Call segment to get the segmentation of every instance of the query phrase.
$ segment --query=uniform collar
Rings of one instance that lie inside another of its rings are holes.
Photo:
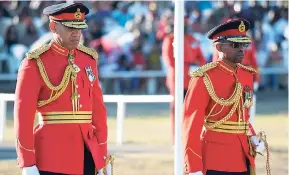
[[[75,51],[75,49],[70,50],[62,46],[57,42],[53,40],[51,42],[51,46],[52,50],[58,54],[65,56],[69,56],[67,55],[69,54],[73,55]]]
[[[237,69],[235,69],[223,61],[221,60],[218,61],[219,64],[218,64],[221,69],[226,72],[233,75],[235,74],[238,68],[238,63],[236,68]]]

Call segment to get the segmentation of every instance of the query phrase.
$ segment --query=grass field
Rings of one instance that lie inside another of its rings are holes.
[[[108,120],[109,130],[109,150],[117,156],[115,167],[115,175],[173,175],[173,148],[170,143],[170,126],[169,119],[164,117],[130,117],[125,120],[124,146],[121,147],[115,146],[116,128],[116,120],[111,118]],[[287,142],[288,144],[287,135],[287,123],[288,123],[286,114],[281,114],[276,116],[270,115],[258,115],[255,120],[255,128],[257,131],[262,130],[266,131],[270,149],[271,173],[273,175],[288,175],[288,155]],[[16,160],[0,160],[0,175],[19,175],[20,171],[16,166]],[[266,157],[258,156],[256,161],[257,167],[257,175],[266,175],[265,163]],[[7,142],[13,142],[13,138],[14,136],[11,122],[9,122],[5,137]]]

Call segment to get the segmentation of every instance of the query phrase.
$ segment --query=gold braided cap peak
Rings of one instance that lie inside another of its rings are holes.
[[[208,63],[202,66],[196,70],[195,71],[191,71],[190,74],[191,77],[199,77],[204,76],[204,73],[211,69],[212,69],[216,67],[217,67],[218,63],[219,62],[210,62],[212,63]]]
[[[91,56],[92,58],[97,59],[98,59],[98,54],[94,49],[87,47],[83,45],[80,45],[76,48],[79,50]]]
[[[48,50],[49,50],[50,46],[51,45],[45,44],[41,46],[27,53],[26,52],[26,57],[29,59],[38,59],[41,54],[42,54]]]
[[[249,66],[245,66],[245,65],[239,63],[238,66],[250,72],[257,73],[257,72],[258,71],[253,68]]]

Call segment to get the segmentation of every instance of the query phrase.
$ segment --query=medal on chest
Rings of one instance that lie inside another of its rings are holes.
[[[86,68],[85,66],[85,70],[88,78],[90,82],[93,82],[96,78],[94,74],[91,66],[87,66]]]
[[[245,109],[246,108],[247,108],[251,106],[252,104],[253,92],[250,88],[249,86],[246,86],[243,88],[244,92],[243,90],[244,94],[243,93],[244,97],[244,104],[243,104]]]

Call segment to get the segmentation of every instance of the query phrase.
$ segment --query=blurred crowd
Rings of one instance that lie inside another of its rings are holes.
[[[137,2],[123,1],[85,1],[84,3],[90,8],[90,12],[87,17],[88,29],[83,30],[82,42],[87,46],[94,48],[99,54],[98,67],[101,74],[118,71],[126,71],[165,70],[161,56],[161,52],[162,42],[165,36],[172,32],[171,26],[174,15],[174,3],[171,1],[141,1]],[[205,36],[206,32],[217,24],[230,18],[242,17],[250,21],[252,25],[250,34],[253,39],[256,50],[258,61],[260,67],[288,67],[288,2],[286,1],[214,1],[192,1],[185,3],[185,7],[188,27],[187,32],[191,33],[199,42],[202,52],[205,57],[207,62],[211,61],[213,48],[211,42]],[[49,21],[47,17],[42,14],[43,7],[62,2],[60,1],[0,1],[0,73],[16,73],[19,65],[24,56],[27,51],[44,43],[48,43],[52,36],[48,28]],[[130,92],[144,88],[145,80],[137,78],[132,78],[127,84],[127,79],[118,79],[119,87],[121,93]],[[264,77],[263,83],[265,87],[277,81],[277,86],[286,86],[277,78],[281,77],[277,74],[269,77]]]
[[[205,36],[206,32],[221,22],[223,22],[229,19],[240,18],[245,18],[250,22],[251,26],[250,30],[248,32],[253,41],[250,47],[254,47],[259,68],[264,68],[268,67],[275,68],[283,68],[287,69],[288,65],[288,39],[289,35],[288,14],[288,1],[213,1],[215,2],[207,1],[202,1],[198,2],[187,2],[186,7],[187,14],[189,18],[189,22],[192,27],[191,32],[201,43],[201,47],[207,61],[211,61],[213,48],[208,46],[210,45],[210,41]],[[261,76],[260,88],[272,87],[274,89],[280,89],[278,88],[286,89],[287,87],[288,79],[286,75],[281,75],[275,74],[265,75]]]

